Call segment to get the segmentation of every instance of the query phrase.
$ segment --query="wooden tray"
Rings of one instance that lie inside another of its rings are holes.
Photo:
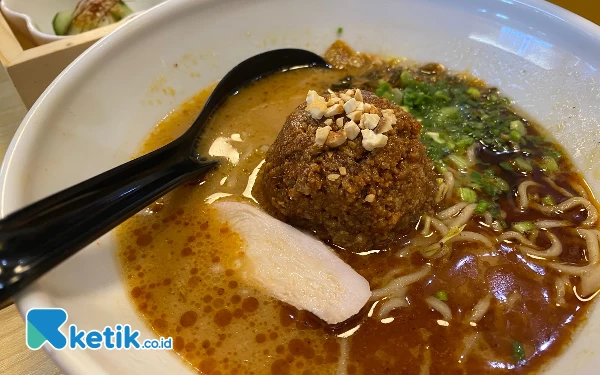
[[[0,61],[5,67],[15,87],[25,106],[29,109],[48,86],[64,68],[68,66],[73,60],[94,43],[118,27],[120,23],[113,24],[81,34],[40,46],[35,46],[28,38],[13,31],[0,12]]]

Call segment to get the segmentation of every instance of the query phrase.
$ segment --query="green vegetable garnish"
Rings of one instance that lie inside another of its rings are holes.
[[[561,153],[544,137],[537,134],[527,121],[513,111],[510,100],[502,96],[497,89],[484,87],[468,79],[441,72],[435,72],[430,69],[416,69],[403,66],[389,63],[384,69],[377,68],[359,77],[343,78],[338,85],[345,89],[353,87],[369,90],[399,106],[421,123],[421,140],[438,173],[443,173],[453,169],[461,173],[457,177],[457,192],[462,201],[477,203],[476,213],[481,214],[489,212],[499,223],[501,211],[498,202],[511,189],[504,177],[513,181],[515,173],[529,175],[540,170],[548,174],[558,172]],[[498,154],[500,160],[491,164],[489,155]],[[473,151],[477,159],[473,159]],[[458,187],[466,189],[458,191]]]
[[[515,121],[511,121],[509,126],[511,130],[517,131],[520,135],[524,135],[527,134],[527,130],[526,130],[525,126],[522,121],[518,120],[513,120]]]
[[[514,171],[513,165],[508,162],[500,162],[499,165],[504,169],[508,171]]]
[[[461,169],[467,169],[470,165],[469,161],[464,157],[456,154],[452,154],[448,156],[448,160],[456,166],[456,168]]]
[[[494,175],[494,173],[490,168],[482,174],[476,171],[471,172],[471,186],[476,190],[482,191],[490,196],[495,200],[503,193],[508,191],[509,187],[507,183],[502,179]]]
[[[472,203],[476,202],[477,198],[476,192],[469,188],[466,188],[462,187],[458,189],[458,191],[461,201]]]
[[[444,144],[445,142],[445,141],[441,139],[439,133],[435,132],[426,132],[425,135],[426,135],[432,139],[436,142],[440,144]]]
[[[490,203],[485,200],[480,200],[477,205],[475,209],[475,213],[479,214],[483,214],[487,211],[489,206],[490,206]]]
[[[343,32],[343,27],[338,27],[337,30],[337,34],[342,34]]]
[[[389,83],[383,80],[379,80],[379,85],[375,91],[374,93],[378,96],[383,97],[383,95],[389,92],[391,92],[391,87]]]
[[[521,135],[518,131],[514,130],[511,130],[509,134],[509,136],[512,141],[516,142],[520,141],[521,137]]]
[[[448,296],[446,292],[442,290],[438,291],[437,291],[434,296],[438,299],[442,301],[448,301]]]
[[[522,221],[524,222],[519,222],[513,223],[512,227],[517,231],[521,233],[524,233],[529,232],[537,228],[535,226],[532,221]]]
[[[512,341],[513,355],[513,356],[516,361],[520,361],[524,360],[526,356],[524,348],[522,344],[514,340]]]
[[[550,174],[558,170],[558,165],[556,161],[553,157],[549,156],[543,156],[541,161],[540,164],[540,168],[544,173],[549,174]]]
[[[474,99],[479,99],[481,95],[480,91],[476,88],[475,87],[471,87],[466,90],[466,93]]]
[[[405,70],[405,71],[402,72],[400,76],[401,83],[406,86],[407,85],[413,80],[412,74]]]
[[[527,172],[531,172],[533,169],[533,167],[530,162],[524,159],[519,157],[514,160],[515,165],[520,171]]]
[[[556,203],[553,197],[549,195],[544,197],[543,197],[541,201],[543,205],[547,206],[551,206],[556,204]]]

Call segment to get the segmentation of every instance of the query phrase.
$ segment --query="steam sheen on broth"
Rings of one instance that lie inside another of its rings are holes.
[[[126,285],[138,310],[158,335],[174,337],[174,350],[202,374],[440,374],[534,372],[566,346],[576,328],[584,321],[589,297],[599,288],[597,213],[593,196],[560,147],[541,134],[533,124],[513,112],[507,99],[471,77],[451,75],[436,63],[414,68],[355,53],[339,42],[325,55],[339,70],[297,70],[264,78],[241,90],[217,112],[202,137],[200,148],[226,160],[202,181],[175,190],[119,227],[117,232]],[[357,316],[331,327],[313,315],[276,300],[243,280],[244,240],[225,223],[219,221],[210,203],[220,200],[233,200],[258,205],[251,192],[256,172],[289,113],[304,101],[308,90],[357,88],[372,91],[403,107],[423,124],[422,139],[438,173],[435,214],[423,216],[415,229],[386,248],[357,253],[349,249],[336,249],[339,256],[369,281],[374,296]],[[210,92],[210,87],[189,100],[160,123],[142,146],[140,153],[149,152],[176,138],[191,124]]]

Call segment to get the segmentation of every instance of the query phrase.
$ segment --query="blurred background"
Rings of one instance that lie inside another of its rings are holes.
[[[600,25],[600,1],[596,0],[550,0],[550,2],[560,6],[573,12],[595,23]]]

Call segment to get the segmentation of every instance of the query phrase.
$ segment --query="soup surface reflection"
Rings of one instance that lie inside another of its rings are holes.
[[[224,161],[201,182],[180,187],[121,225],[117,231],[126,284],[136,307],[158,335],[174,337],[174,350],[202,374],[491,374],[536,372],[567,345],[575,328],[584,321],[587,303],[576,297],[572,287],[580,284],[580,267],[596,261],[589,244],[598,240],[594,224],[581,231],[581,224],[593,215],[584,204],[567,205],[561,210],[547,209],[577,197],[593,199],[584,182],[573,169],[562,149],[541,136],[526,119],[519,119],[499,93],[468,77],[449,75],[437,65],[403,69],[360,54],[360,66],[328,71],[303,69],[275,75],[257,81],[234,96],[217,112],[202,137],[199,147]],[[438,184],[444,195],[437,198],[436,217],[424,217],[414,232],[399,239],[389,248],[357,253],[349,249],[336,249],[341,258],[368,280],[373,291],[404,275],[414,274],[431,264],[431,270],[405,289],[405,306],[382,312],[389,296],[370,302],[357,316],[337,326],[329,326],[313,315],[286,305],[245,282],[239,270],[244,261],[243,240],[225,223],[219,222],[210,204],[218,199],[243,201],[257,206],[251,192],[256,172],[289,113],[305,100],[308,89],[323,92],[332,87],[337,90],[352,86],[375,92],[400,104],[424,125],[423,139],[439,173]],[[210,92],[210,87],[183,104],[159,124],[144,143],[139,154],[149,152],[176,138],[188,128]],[[467,137],[442,116],[454,116],[450,106],[468,114],[474,130]],[[471,208],[471,216],[451,240],[437,231],[440,224],[453,231],[452,221]],[[536,182],[524,187],[528,205],[539,209],[520,208],[519,188],[526,181]],[[560,255],[548,257],[538,255],[555,244],[555,239],[560,240]],[[498,131],[487,130],[490,119],[497,118]],[[437,87],[428,100],[422,98],[427,87]],[[517,145],[517,154],[507,148]],[[483,237],[468,238],[471,232]],[[479,109],[487,114],[472,115]]]

